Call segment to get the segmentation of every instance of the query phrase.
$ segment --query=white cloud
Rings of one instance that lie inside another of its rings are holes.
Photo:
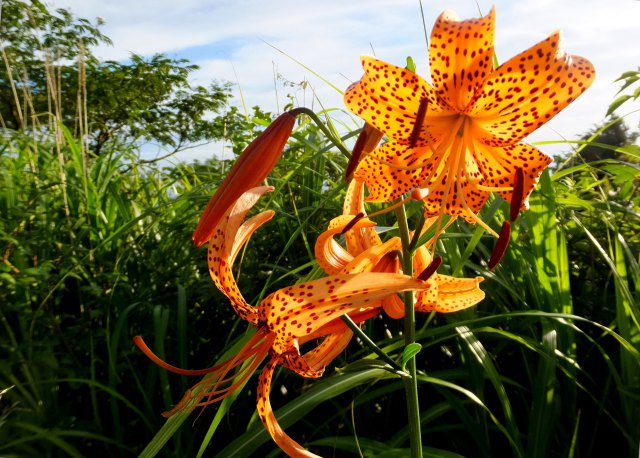
[[[195,76],[200,83],[221,79],[239,83],[249,106],[259,105],[264,109],[274,111],[285,103],[283,88],[278,89],[278,104],[274,87],[274,70],[293,82],[310,81],[325,107],[342,107],[341,96],[305,69],[263,42],[271,43],[341,88],[361,76],[358,56],[374,49],[377,56],[401,66],[409,54],[415,59],[420,74],[427,75],[427,58],[424,34],[418,0],[294,0],[140,0],[136,1],[124,0],[57,0],[50,2],[57,7],[70,7],[76,15],[89,18],[100,16],[106,20],[104,31],[114,42],[114,48],[101,48],[96,52],[101,58],[124,59],[131,52],[146,55],[159,52],[180,56],[180,51],[199,46],[199,53],[210,47],[213,55],[194,59],[202,68]],[[495,2],[497,14],[496,51],[499,58],[505,60],[539,41],[556,29],[563,29],[566,51],[590,58],[597,68],[597,78],[592,88],[533,136],[531,140],[574,138],[601,120],[617,89],[611,82],[624,71],[636,68],[640,62],[640,2],[632,0],[580,0],[546,0],[534,2],[515,2],[507,0],[479,0],[479,7],[486,13]],[[456,10],[462,18],[478,15],[476,0],[451,0],[445,7]],[[425,22],[429,30],[443,8],[442,1],[424,0]],[[311,103],[311,93],[298,93],[299,100]],[[545,147],[545,151],[556,152],[567,147],[552,148]],[[636,115],[630,122],[636,126],[639,119]]]

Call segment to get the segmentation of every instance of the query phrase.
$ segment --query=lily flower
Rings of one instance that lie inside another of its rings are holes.
[[[213,228],[209,239],[208,262],[210,274],[216,285],[229,299],[236,313],[256,328],[256,332],[238,353],[228,361],[201,370],[188,370],[175,367],[161,360],[149,349],[140,336],[134,338],[135,344],[155,363],[172,372],[184,375],[208,375],[187,391],[180,402],[170,411],[162,415],[170,416],[180,411],[206,406],[219,401],[234,391],[247,380],[268,355],[268,360],[259,377],[257,395],[257,410],[262,421],[276,443],[290,456],[317,457],[288,436],[279,425],[269,402],[270,385],[275,367],[281,365],[305,377],[320,377],[326,366],[348,345],[352,332],[339,320],[342,315],[349,313],[354,321],[360,322],[378,313],[375,305],[388,296],[402,291],[413,290],[418,291],[427,288],[426,282],[397,273],[364,272],[352,275],[344,273],[283,288],[271,294],[254,307],[247,303],[240,291],[232,273],[233,261],[252,233],[272,217],[273,211],[265,211],[245,220],[246,214],[264,193],[274,190],[268,186],[253,188],[240,196],[221,216]],[[317,338],[323,339],[314,348],[303,354],[299,351],[301,344]]]
[[[315,256],[320,267],[329,275],[345,273],[353,274],[367,271],[402,272],[400,262],[390,262],[389,254],[400,251],[402,247],[400,237],[393,237],[383,243],[374,228],[375,224],[364,215],[363,182],[353,179],[347,191],[344,208],[344,214],[332,220],[327,230],[318,237],[315,247]],[[478,287],[483,277],[469,278],[457,278],[436,273],[441,258],[434,259],[425,244],[417,248],[413,260],[413,269],[416,277],[426,284],[427,288],[417,291],[414,308],[418,312],[434,312],[449,313],[464,309],[476,304],[484,298],[484,292]],[[382,299],[380,305],[391,318],[402,318],[405,312],[403,303],[395,294]],[[333,237],[342,233],[346,240],[346,248],[342,247]],[[355,211],[360,217],[353,223]]]
[[[365,75],[345,91],[344,100],[347,108],[390,139],[360,161],[353,176],[365,181],[370,192],[368,201],[391,201],[416,188],[426,188],[430,191],[424,199],[425,217],[460,216],[472,223],[479,223],[495,235],[476,215],[492,191],[498,193],[515,207],[512,217],[528,206],[527,199],[544,168],[552,160],[533,146],[522,143],[524,138],[552,118],[587,89],[594,79],[594,68],[588,60],[561,51],[561,32],[554,32],[549,37],[493,69],[495,12],[493,8],[488,15],[477,19],[459,20],[455,13],[447,11],[439,16],[432,31],[429,49],[431,84],[413,72],[367,56],[361,58]]]

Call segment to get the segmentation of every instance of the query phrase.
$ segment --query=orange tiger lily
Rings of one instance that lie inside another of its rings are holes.
[[[216,285],[230,300],[235,312],[244,320],[255,326],[256,332],[234,357],[220,364],[201,370],[180,369],[161,360],[148,348],[140,336],[134,338],[135,344],[158,365],[177,374],[208,376],[187,391],[180,402],[170,411],[162,415],[169,416],[179,411],[201,407],[220,401],[242,385],[269,354],[269,358],[259,377],[257,407],[260,418],[276,443],[290,456],[317,457],[288,436],[278,424],[269,401],[270,384],[276,366],[281,365],[305,377],[320,377],[328,363],[344,350],[351,337],[351,331],[339,319],[348,312],[357,323],[378,313],[376,306],[387,296],[403,291],[424,289],[428,287],[426,283],[398,273],[363,272],[356,275],[340,274],[283,288],[271,294],[254,307],[247,303],[240,291],[232,274],[233,263],[240,250],[255,230],[272,217],[273,211],[265,211],[245,220],[246,214],[264,193],[271,191],[272,187],[263,186],[255,188],[245,193],[223,213],[210,232],[208,262],[210,274]],[[324,339],[314,348],[302,355],[299,349],[300,344],[318,338]]]
[[[315,256],[320,267],[329,275],[348,274],[371,271],[401,272],[400,263],[385,262],[389,254],[402,249],[400,237],[393,237],[383,243],[374,228],[375,223],[364,216],[363,193],[363,183],[353,179],[347,191],[344,207],[344,214],[332,220],[327,230],[318,237],[315,247]],[[416,311],[421,312],[437,311],[443,313],[455,312],[476,304],[484,298],[484,292],[478,287],[483,277],[469,278],[456,278],[429,271],[431,266],[437,268],[433,263],[433,258],[425,244],[417,248],[413,260],[413,265],[416,278],[423,280],[428,287],[417,292],[414,306]],[[381,306],[391,318],[400,318],[404,316],[404,303],[395,295],[391,295],[381,300]],[[346,241],[346,249],[337,243],[333,236],[344,233]],[[363,215],[354,222],[354,213]]]
[[[493,69],[495,12],[493,8],[488,15],[477,19],[459,20],[453,12],[442,12],[435,24],[430,39],[429,56],[432,85],[410,71],[370,57],[361,57],[365,75],[345,91],[344,101],[348,109],[391,139],[362,159],[353,176],[366,181],[370,201],[390,201],[415,188],[426,188],[430,191],[424,200],[425,216],[459,215],[473,223],[478,222],[495,235],[476,215],[492,191],[496,192],[512,204],[512,219],[528,205],[527,199],[542,171],[552,160],[534,147],[520,141],[548,121],[589,87],[595,74],[592,64],[582,57],[569,55],[562,51],[560,31],[553,33],[548,38]]]

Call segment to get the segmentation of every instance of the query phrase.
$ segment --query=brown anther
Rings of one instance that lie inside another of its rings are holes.
[[[423,124],[426,117],[429,100],[425,98],[420,101],[420,103],[413,128],[409,138],[409,145],[412,149],[415,147],[419,138],[421,129]]]
[[[438,256],[433,259],[433,261],[417,276],[417,280],[426,281],[431,278],[431,276],[435,273],[442,263],[442,256]]]
[[[346,233],[349,230],[359,221],[365,217],[363,216],[365,216],[363,212],[361,212],[356,215],[355,215],[353,219],[347,223],[343,229],[340,233],[341,235]]]
[[[505,220],[502,226],[498,239],[496,243],[488,264],[489,268],[493,270],[496,267],[503,257],[505,253],[510,240],[511,232],[511,226],[510,222]]]
[[[522,204],[524,196],[524,173],[521,167],[516,168],[515,178],[510,204],[510,219],[512,222],[516,220],[519,214]]]

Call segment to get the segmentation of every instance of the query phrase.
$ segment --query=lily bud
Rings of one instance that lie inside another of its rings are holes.
[[[247,190],[257,186],[267,177],[279,159],[292,132],[298,111],[295,109],[284,113],[275,120],[257,137],[251,142],[241,154],[208,203],[200,219],[192,238],[195,245],[200,246],[209,240],[215,227],[227,209]]]

